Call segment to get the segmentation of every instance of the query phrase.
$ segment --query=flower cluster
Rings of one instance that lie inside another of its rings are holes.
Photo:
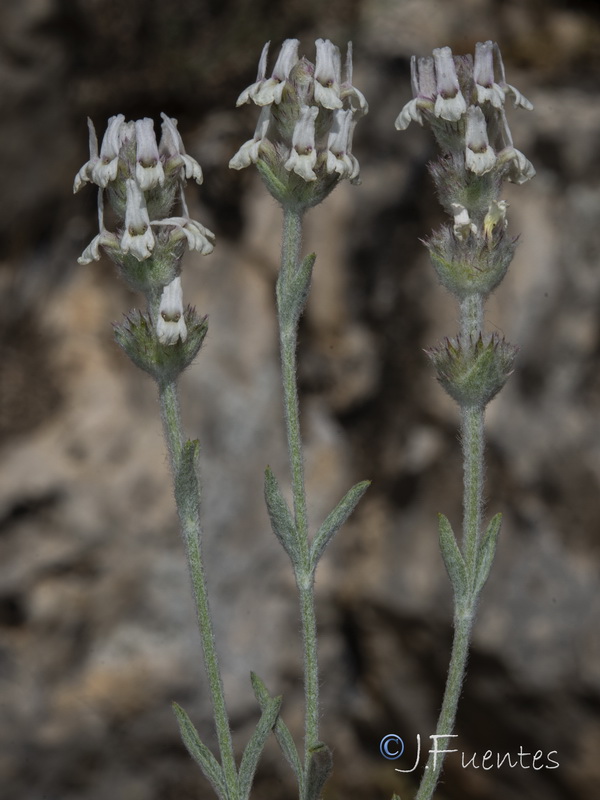
[[[203,179],[201,167],[196,160],[186,154],[176,121],[163,113],[160,143],[157,143],[152,118],[126,122],[123,114],[110,118],[100,149],[93,123],[88,119],[90,158],[78,172],[74,182],[74,192],[78,191],[87,183],[98,185],[98,206],[99,232],[77,260],[82,265],[100,259],[101,248],[118,266],[123,276],[131,287],[146,294],[158,339],[162,344],[173,345],[187,339],[180,278],[180,264],[185,246],[208,255],[213,249],[214,235],[200,223],[190,218],[183,191],[187,178],[201,183]],[[105,223],[105,197],[107,197],[116,221],[116,231],[109,230]],[[178,205],[179,213],[173,213]]]
[[[476,175],[482,175],[495,170],[515,183],[523,183],[535,175],[535,169],[522,153],[514,148],[504,109],[506,97],[512,96],[515,106],[530,110],[534,107],[516,88],[506,82],[503,62],[498,44],[488,41],[476,45],[475,56],[453,56],[450,47],[435,49],[432,56],[420,58],[411,57],[411,74],[413,99],[404,106],[396,121],[396,128],[404,131],[413,120],[422,125],[425,121],[429,122],[443,150],[450,153],[462,151],[466,169]]]
[[[341,179],[347,178],[354,183],[359,182],[359,164],[352,152],[352,139],[356,121],[369,110],[363,94],[352,85],[352,47],[348,44],[343,81],[340,50],[328,40],[316,40],[316,65],[298,56],[299,40],[289,39],[284,42],[270,77],[266,77],[269,42],[263,47],[256,81],[241,93],[236,105],[252,102],[261,108],[254,137],[243,145],[230,161],[229,167],[239,170],[256,163],[269,190],[282,204],[306,208],[319,203]]]
[[[514,255],[516,240],[507,235],[506,202],[499,198],[503,179],[521,184],[536,175],[534,168],[524,155],[514,147],[505,112],[506,98],[511,96],[516,106],[530,110],[533,106],[515,87],[507,83],[498,44],[489,41],[476,44],[475,55],[453,56],[450,47],[436,48],[431,56],[411,59],[413,99],[404,106],[396,121],[396,128],[404,131],[412,121],[430,125],[441,150],[441,157],[429,166],[441,203],[454,221],[433,233],[426,242],[434,268],[440,281],[459,301],[461,308],[461,335],[428,351],[444,389],[461,405],[483,408],[502,386],[512,370],[517,349],[503,340],[482,333],[483,302],[502,280]]]

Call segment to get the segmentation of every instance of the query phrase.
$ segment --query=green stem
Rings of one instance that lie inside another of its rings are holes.
[[[475,580],[477,554],[480,537],[483,500],[484,468],[484,409],[470,406],[461,408],[461,437],[463,452],[464,475],[463,514],[463,554],[471,582]]]
[[[194,490],[194,498],[188,498],[183,502],[177,490],[175,493],[195,599],[203,652],[205,668],[207,674],[222,765],[231,800],[238,797],[238,780],[229,721],[225,703],[223,688],[210,613],[201,546],[202,534],[200,522],[200,498]],[[174,479],[177,475],[183,446],[183,436],[176,383],[159,384],[159,393],[161,413]]]
[[[296,357],[298,324],[297,315],[289,313],[290,303],[289,291],[290,283],[299,268],[302,227],[302,213],[294,210],[285,210],[282,243],[282,261],[277,290],[279,329],[287,441],[291,474],[295,524],[301,563],[296,569],[296,581],[299,589],[304,651],[305,715],[305,771],[307,774],[311,751],[318,743],[319,694],[318,673],[316,617],[315,613],[313,579],[309,565],[308,521],[304,473],[304,462],[300,426]]]
[[[464,406],[461,410],[461,437],[463,453],[463,556],[467,570],[468,586],[462,596],[455,596],[454,633],[452,652],[443,701],[436,729],[436,740],[431,748],[426,768],[415,800],[431,800],[441,773],[445,757],[444,750],[452,750],[451,739],[463,682],[466,670],[471,633],[474,619],[477,598],[473,590],[476,579],[477,558],[480,538],[484,482],[484,407]],[[469,340],[474,344],[482,332],[483,316],[483,298],[479,295],[471,295],[461,301],[460,331],[466,347]]]
[[[452,733],[466,668],[473,617],[471,614],[455,618],[455,626],[452,652],[444,696],[436,730],[437,738],[430,748],[430,753],[417,795],[415,800],[430,800],[437,785],[444,761],[444,755],[439,751],[452,750],[452,739],[448,738]]]

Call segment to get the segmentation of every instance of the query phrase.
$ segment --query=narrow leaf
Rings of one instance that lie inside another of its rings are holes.
[[[266,468],[265,475],[265,499],[270,520],[273,531],[289,556],[295,568],[300,566],[300,555],[298,547],[296,528],[292,516],[275,477],[270,467]]]
[[[283,697],[279,696],[267,700],[262,710],[262,714],[256,728],[246,746],[239,770],[239,787],[241,800],[247,800],[250,793],[256,768],[267,738],[274,726],[277,719]]]
[[[497,513],[490,522],[480,545],[477,562],[477,568],[475,586],[475,594],[479,593],[487,580],[495,554],[497,542],[502,520],[502,513]]]
[[[445,515],[439,513],[439,536],[441,553],[456,596],[457,598],[468,591],[468,585],[467,570],[450,523]]]
[[[201,740],[193,724],[184,710],[177,704],[173,702],[173,709],[179,725],[181,736],[188,752],[199,765],[202,771],[213,787],[221,800],[227,800],[227,790],[223,770],[212,753]]]
[[[311,546],[310,560],[311,570],[315,569],[325,549],[336,533],[339,529],[346,521],[371,483],[370,481],[363,481],[351,488],[336,507],[327,517],[322,524],[316,534]]]
[[[279,715],[275,721],[274,732],[275,736],[284,756],[290,765],[296,776],[298,783],[301,797],[304,777],[300,759],[292,735]],[[255,673],[251,673],[251,679],[254,692],[262,711],[271,698],[264,683]]]
[[[305,798],[308,800],[320,800],[322,790],[324,785],[332,770],[333,760],[330,749],[324,743],[320,743],[310,749],[310,763],[309,763]]]

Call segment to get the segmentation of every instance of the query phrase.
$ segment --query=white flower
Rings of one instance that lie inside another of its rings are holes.
[[[535,176],[536,171],[532,164],[521,151],[509,146],[505,148],[498,154],[497,161],[498,165],[508,165],[506,176],[509,181],[518,184],[523,184]]]
[[[515,107],[521,107],[527,110],[533,110],[533,104],[526,98],[513,86],[507,83],[505,77],[505,71],[499,47],[496,43],[489,42],[485,44],[492,44],[495,62],[495,66],[498,70],[499,76],[498,84],[506,95],[511,94],[513,97]]]
[[[326,168],[327,173],[331,174],[337,172],[342,180],[346,177],[355,182],[359,174],[359,166],[358,161],[351,153],[352,117],[352,111],[340,109],[334,112],[334,118],[331,130],[328,138]]]
[[[77,260],[80,265],[88,265],[93,261],[97,261],[101,258],[100,245],[109,249],[118,250],[119,244],[117,237],[115,234],[104,229],[100,233],[95,236]]]
[[[482,175],[492,170],[496,162],[496,156],[493,149],[489,144],[486,122],[483,112],[479,106],[469,106],[467,114],[465,140],[466,144],[465,161],[467,169],[478,175]]]
[[[292,147],[290,155],[283,167],[288,171],[293,171],[308,182],[315,181],[317,177],[313,170],[317,159],[317,153],[315,145],[315,121],[319,112],[318,107],[301,106],[301,115],[295,125],[292,137]]]
[[[135,121],[136,143],[136,157],[135,176],[142,191],[146,191],[158,184],[162,186],[165,178],[162,164],[159,158],[159,153],[154,130],[153,120],[149,118]]]
[[[236,103],[236,107],[253,100],[266,79],[266,69],[270,40],[264,46],[260,57],[256,81],[244,90],[240,95]]]
[[[203,175],[202,170],[198,162],[193,158],[186,154],[182,139],[177,127],[177,119],[169,118],[164,112],[160,114],[163,121],[161,128],[162,132],[159,148],[159,154],[165,162],[173,160],[176,165],[180,164],[183,168],[186,179],[193,179],[200,185],[203,181]]]
[[[143,193],[135,180],[129,178],[126,182],[127,199],[125,215],[125,229],[121,239],[121,250],[126,253],[130,252],[140,261],[149,258],[156,242],[150,226],[149,217]]]
[[[514,148],[512,137],[503,108],[498,111],[498,136],[503,145],[497,156],[497,163],[499,166],[508,165],[506,176],[508,180],[514,183],[522,184],[534,177],[537,171],[522,152]]]
[[[92,172],[94,168],[99,160],[98,151],[98,144],[95,129],[92,120],[88,117],[89,146],[90,156],[89,160],[83,165],[77,174],[74,181],[73,192],[77,193],[86,182],[92,182]]]
[[[173,217],[151,222],[151,226],[173,226],[180,234],[179,238],[185,237],[191,250],[196,250],[200,252],[204,255],[210,254],[214,248],[214,244],[215,234],[206,228],[197,221],[193,220],[187,217]]]
[[[395,127],[399,130],[405,130],[412,120],[423,126],[423,118],[421,112],[424,108],[433,111],[436,94],[436,83],[433,57],[418,58],[411,56],[411,82],[413,94],[413,99],[404,106],[396,120]]]
[[[478,103],[483,105],[486,101],[491,103],[494,107],[499,109],[504,106],[505,94],[503,89],[494,79],[494,42],[488,41],[484,43],[478,42],[476,45],[473,72]]]
[[[365,116],[368,112],[368,104],[365,97],[352,83],[353,74],[352,53],[352,42],[348,42],[347,49],[345,67],[345,79],[340,88],[340,96],[342,100],[349,97],[352,110],[356,117]],[[357,109],[353,105],[352,100],[356,100],[358,104]]]
[[[266,136],[271,120],[270,106],[264,106],[261,110],[253,139],[249,140],[243,144],[236,154],[231,159],[229,163],[229,168],[239,170],[244,168],[257,161],[260,153],[260,147]]]
[[[298,61],[298,52],[299,40],[293,39],[284,40],[270,79],[265,79],[269,42],[265,45],[261,54],[256,82],[242,92],[237,101],[238,106],[250,101],[261,107],[273,103],[277,104],[281,102],[285,84],[291,70]]]
[[[316,62],[314,74],[314,101],[327,109],[333,110],[342,108],[342,101],[340,97],[341,65],[341,58],[339,49],[329,40],[317,39],[316,44]]]
[[[437,95],[435,100],[434,111],[435,116],[451,122],[457,121],[463,116],[467,109],[466,101],[460,89],[452,52],[449,47],[433,49],[433,56],[435,64],[436,84]]]
[[[114,181],[117,175],[118,169],[119,153],[122,141],[122,128],[124,125],[124,115],[120,114],[109,119],[107,129],[103,138],[99,158],[91,168],[91,177],[92,181],[102,188],[106,188],[109,182]]]
[[[173,346],[180,340],[185,343],[187,336],[187,330],[184,317],[182,288],[180,277],[176,277],[171,283],[164,287],[160,302],[156,330],[159,341],[164,345]]]
[[[454,218],[453,230],[458,240],[462,241],[468,237],[470,233],[477,234],[477,227],[471,220],[467,208],[461,204],[457,203],[452,203]]]

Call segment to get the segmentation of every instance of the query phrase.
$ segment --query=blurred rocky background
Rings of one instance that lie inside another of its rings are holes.
[[[595,2],[556,0],[289,0],[284,3],[238,0],[3,0],[0,9],[0,776],[4,800],[193,800],[212,794],[181,745],[170,701],[184,705],[207,740],[213,742],[197,632],[152,383],[131,365],[112,341],[111,322],[140,302],[118,281],[108,260],[82,268],[75,260],[95,233],[95,195],[91,188],[72,198],[72,179],[87,157],[87,114],[102,132],[108,116],[176,116],[187,148],[204,167],[205,184],[187,189],[191,211],[219,237],[211,257],[186,256],[185,298],[210,315],[210,333],[197,363],[182,380],[185,426],[202,441],[207,573],[236,744],[240,752],[258,716],[247,676],[252,668],[284,699],[283,716],[298,737],[302,731],[302,706],[298,612],[289,564],[270,531],[262,499],[262,472],[267,463],[286,481],[273,297],[278,258],[279,212],[253,172],[231,173],[226,162],[254,129],[256,110],[234,108],[239,91],[253,81],[263,41],[298,37],[310,58],[317,37],[355,41],[355,83],[369,98],[371,113],[357,128],[354,150],[362,165],[362,186],[343,185],[307,221],[306,248],[318,252],[314,292],[302,324],[300,370],[311,517],[316,525],[353,481],[371,477],[373,486],[322,562],[318,578],[323,738],[334,748],[335,768],[325,800],[412,798],[419,773],[399,774],[413,765],[418,733],[426,750],[440,703],[451,642],[451,593],[437,547],[436,512],[460,519],[461,470],[456,410],[433,379],[423,349],[456,330],[457,309],[435,281],[420,239],[442,220],[425,166],[435,153],[430,132],[413,125],[401,135],[393,120],[410,95],[409,57],[446,44],[463,54],[490,37],[501,44],[509,79],[535,104],[535,112],[508,111],[514,140],[539,171],[532,183],[507,188],[511,231],[522,239],[509,275],[489,305],[486,324],[521,346],[516,374],[488,411],[488,513],[505,512],[498,557],[482,599],[453,747],[466,754],[543,752],[537,767],[461,768],[460,753],[449,756],[439,800],[591,800],[600,785],[600,61],[600,16]],[[261,764],[254,796],[274,800],[294,797],[289,770],[273,744]],[[403,736],[408,752],[398,763],[382,759],[378,743],[388,732]]]

